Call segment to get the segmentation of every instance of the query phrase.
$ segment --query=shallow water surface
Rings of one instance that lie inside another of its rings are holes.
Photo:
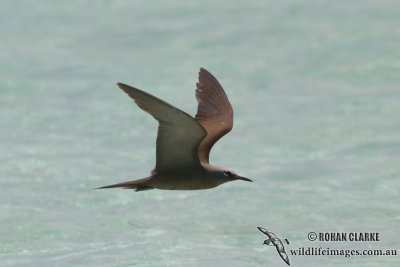
[[[80,1],[57,3],[50,1],[3,1],[1,10],[0,78],[0,266],[285,266],[274,248],[261,245],[265,237],[255,227],[262,226],[289,240],[286,250],[308,247],[351,249],[399,249],[400,204],[400,134],[399,45],[400,5],[395,1],[249,1],[229,4],[223,1],[171,1],[167,3],[140,1]],[[231,168],[241,175],[254,179],[255,183],[231,182],[212,190],[198,191],[148,191],[136,193],[131,190],[92,190],[96,187],[147,176],[154,164],[156,124],[152,117],[141,110],[114,84],[119,81],[134,85],[171,103],[191,114],[197,110],[194,92],[198,69],[202,66],[212,72],[223,85],[235,110],[234,130],[214,146],[211,157],[213,163]],[[289,256],[292,266],[398,266],[399,256]],[[380,232],[380,242],[312,242],[306,239],[309,232]]]

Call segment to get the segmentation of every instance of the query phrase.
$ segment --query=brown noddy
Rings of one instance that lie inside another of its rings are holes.
[[[166,102],[141,90],[122,83],[116,84],[132,98],[139,107],[150,114],[159,122],[156,146],[156,165],[149,177],[101,187],[97,189],[120,187],[140,191],[151,189],[178,190],[196,190],[213,188],[230,181],[241,180],[252,182],[252,180],[238,175],[229,169],[209,164],[209,154],[212,147],[218,140],[233,128],[233,112],[232,107],[222,87],[215,77],[202,67],[199,72],[199,80],[196,84],[196,97],[198,104],[197,113],[194,118],[188,114]]]

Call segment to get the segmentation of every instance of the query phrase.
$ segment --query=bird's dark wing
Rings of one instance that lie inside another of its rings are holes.
[[[282,259],[286,263],[290,266],[290,263],[288,255],[287,255],[283,246],[281,242],[282,248],[278,248],[278,246],[276,246],[276,249],[278,253]]]
[[[198,155],[198,147],[202,139],[207,135],[203,128],[193,117],[162,100],[140,90],[122,83],[118,83],[118,86],[134,100],[139,107],[153,116],[159,123],[156,147],[156,164],[155,171],[159,173],[178,172],[183,172],[197,168],[202,168]]]
[[[233,111],[230,103],[222,87],[213,75],[203,68],[201,68],[199,72],[199,80],[197,84],[196,94],[196,98],[198,102],[198,107],[195,119],[203,126],[208,135],[204,138],[199,147],[199,157],[201,162],[208,163],[209,161],[209,154],[212,147],[218,140],[232,129],[233,125]]]
[[[272,240],[273,237],[268,230],[262,227],[257,227],[259,231],[260,231],[266,235]]]

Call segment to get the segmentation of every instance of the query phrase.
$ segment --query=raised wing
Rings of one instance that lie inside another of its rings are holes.
[[[276,237],[275,235],[271,235],[271,232],[270,232],[266,229],[262,227],[257,227],[259,231],[260,231],[269,237],[270,240],[271,238],[271,240],[275,237]]]
[[[218,140],[232,129],[233,125],[233,111],[230,103],[222,87],[213,75],[203,68],[201,68],[199,72],[199,80],[197,84],[196,94],[196,98],[198,102],[198,107],[195,119],[203,126],[207,133],[207,135],[200,144],[198,153],[200,161],[205,163],[209,163],[209,154],[212,147]]]
[[[134,100],[139,107],[153,116],[159,123],[156,147],[156,163],[155,170],[157,173],[182,172],[196,168],[202,168],[199,159],[197,151],[201,140],[207,135],[202,126],[191,116],[166,102],[136,88],[118,82],[118,86]]]

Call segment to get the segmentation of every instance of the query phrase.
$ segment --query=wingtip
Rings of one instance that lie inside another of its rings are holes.
[[[119,87],[118,88],[129,94],[128,91],[128,90],[132,89],[132,88],[137,90],[138,89],[134,88],[133,87],[123,83],[119,82],[118,82],[115,84]]]
[[[258,230],[265,234],[269,231],[268,230],[262,227],[257,227]]]
[[[203,72],[209,73],[209,71],[203,67],[200,67],[199,74]]]

